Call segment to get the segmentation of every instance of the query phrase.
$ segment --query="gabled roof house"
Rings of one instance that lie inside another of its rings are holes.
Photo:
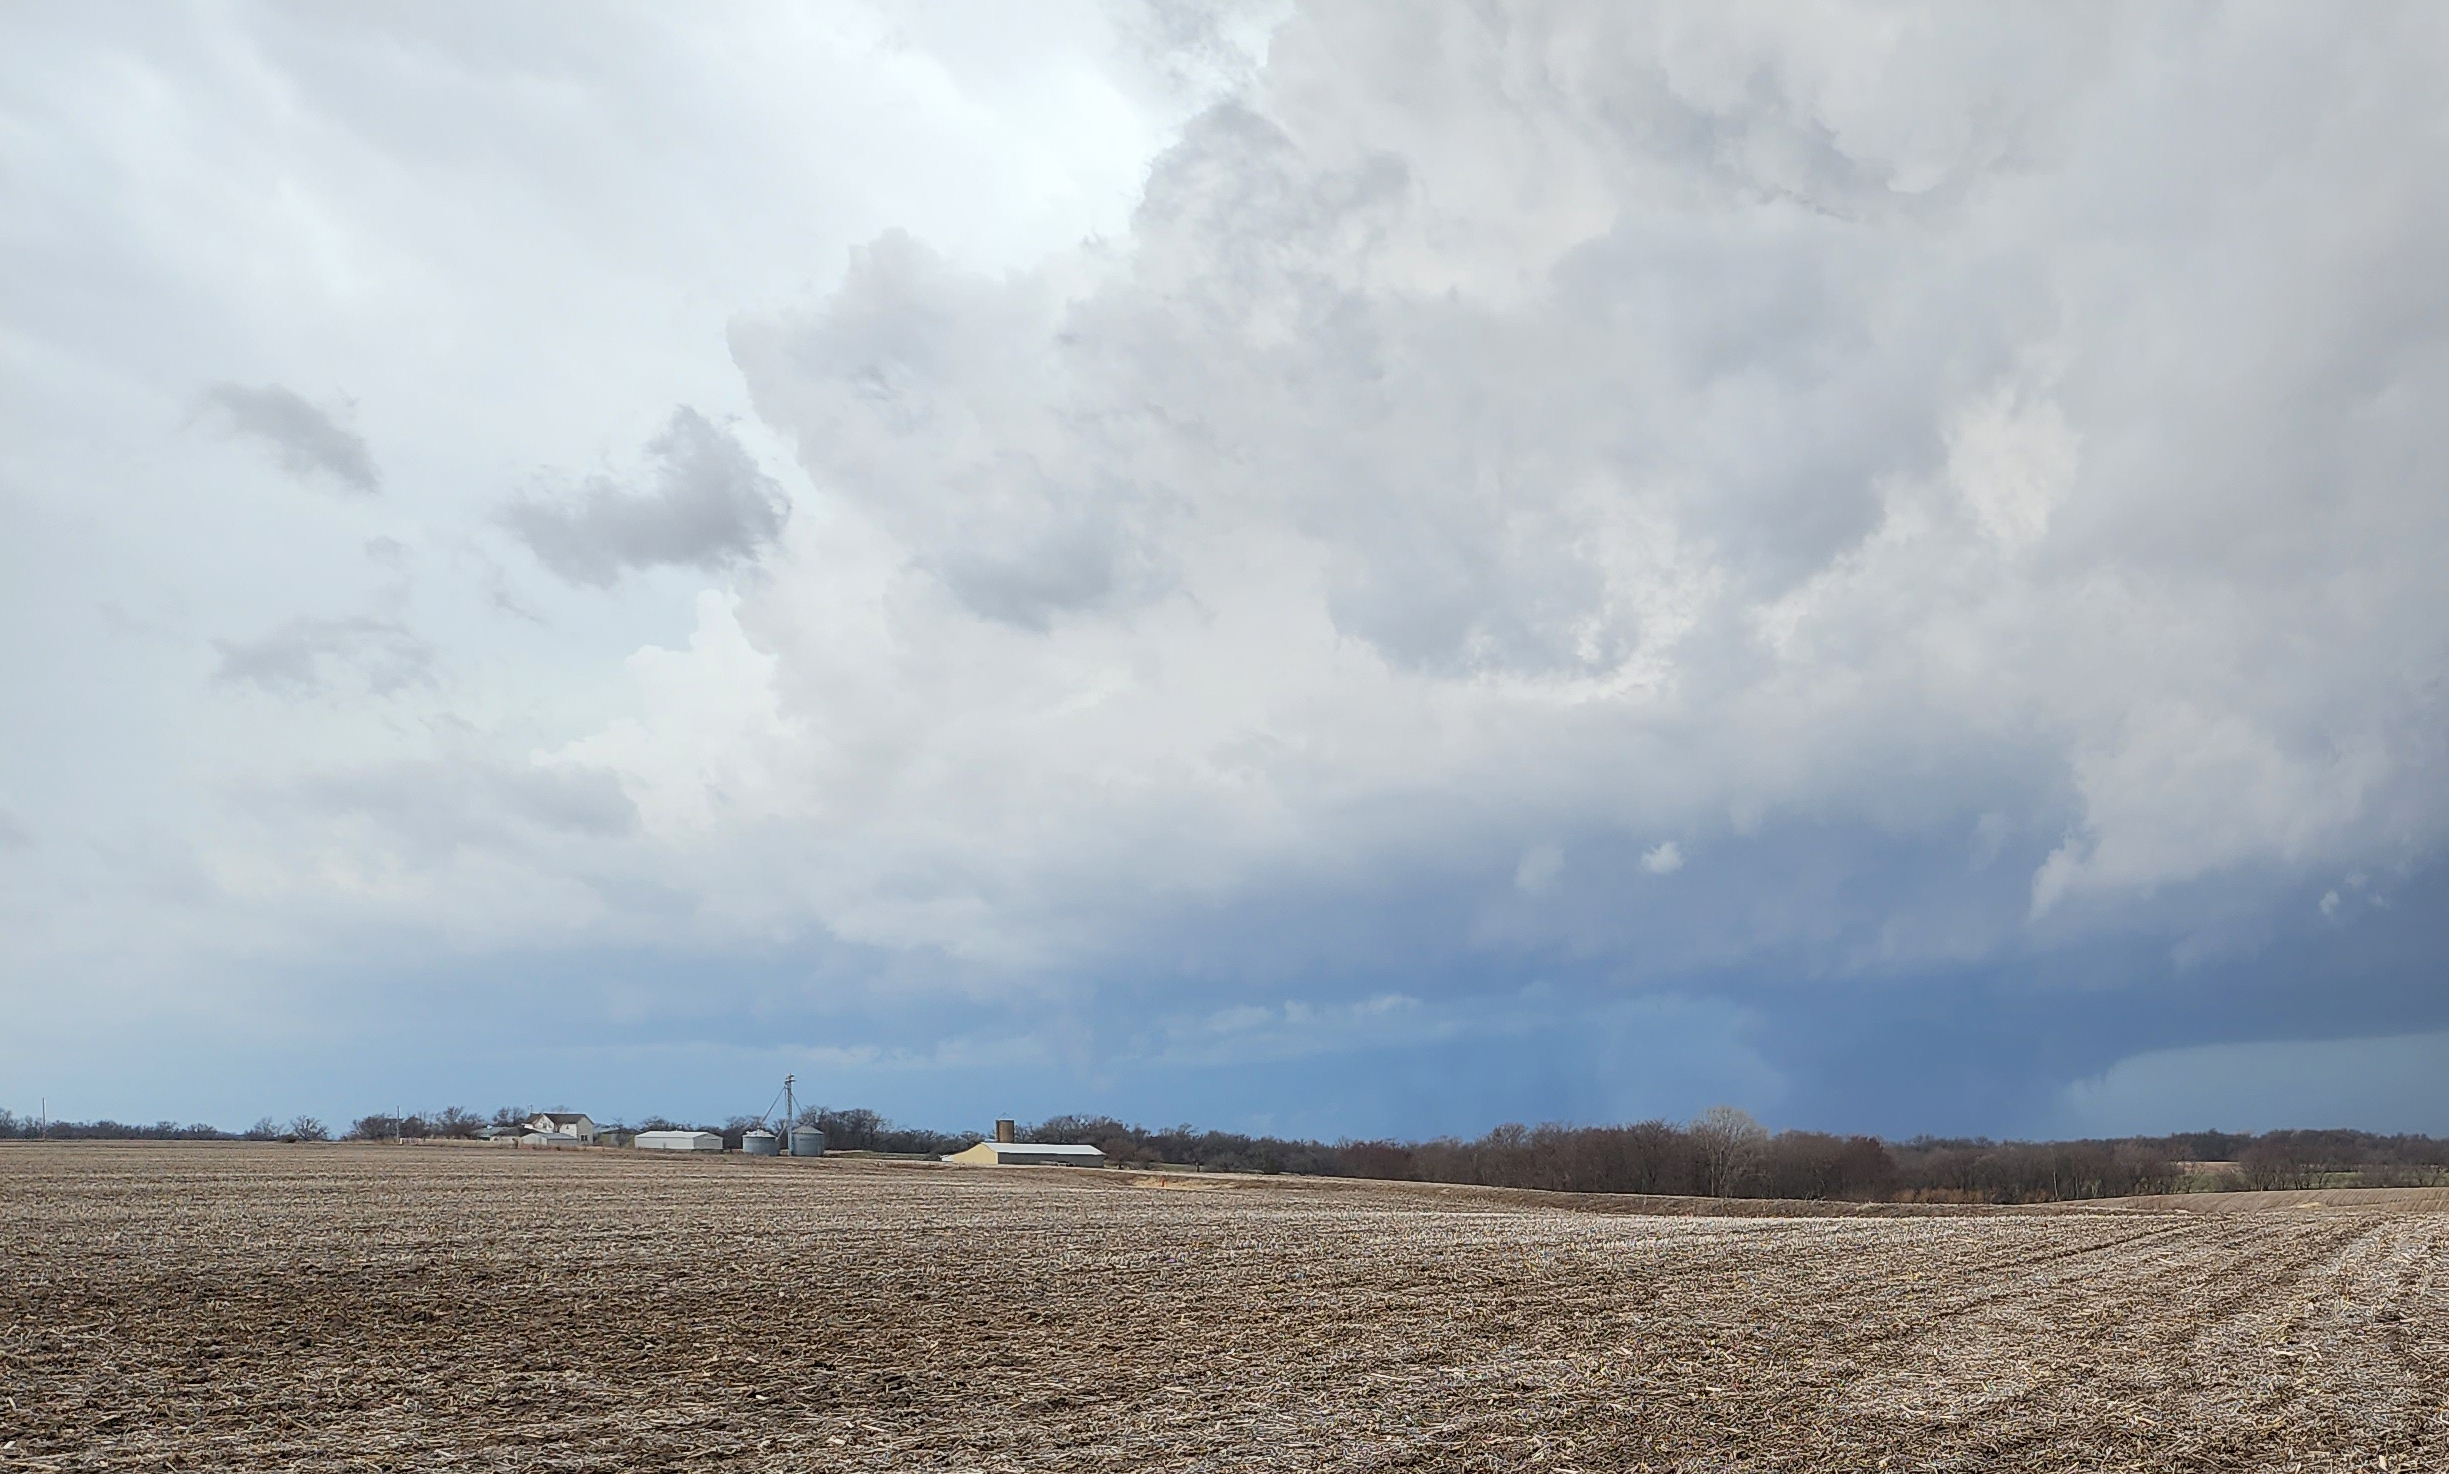
[[[588,1115],[576,1112],[538,1112],[526,1122],[529,1133],[575,1136],[581,1144],[593,1145],[600,1133],[599,1129]]]

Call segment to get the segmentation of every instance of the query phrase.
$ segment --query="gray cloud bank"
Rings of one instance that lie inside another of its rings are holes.
[[[735,436],[684,405],[645,449],[653,468],[650,487],[634,491],[603,477],[592,478],[575,496],[560,500],[524,499],[503,512],[503,522],[553,572],[574,584],[608,587],[628,571],[663,566],[689,566],[712,572],[753,558],[781,534],[790,507],[778,484],[761,470]]]
[[[364,438],[337,423],[328,413],[278,383],[256,387],[223,382],[204,391],[203,403],[230,431],[257,439],[273,450],[286,471],[305,479],[320,474],[353,491],[372,495],[380,490],[380,478]]]

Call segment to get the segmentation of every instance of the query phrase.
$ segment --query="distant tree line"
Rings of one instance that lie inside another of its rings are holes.
[[[1868,1136],[1840,1137],[1814,1132],[1770,1133],[1739,1111],[1719,1107],[1687,1126],[1654,1121],[1625,1126],[1592,1127],[1503,1125],[1474,1140],[1450,1138],[1408,1143],[1389,1140],[1345,1141],[1337,1144],[1178,1127],[1154,1131],[1103,1117],[1062,1115],[1021,1131],[1022,1140],[1087,1142],[1121,1165],[1181,1165],[1207,1170],[1408,1180],[1573,1192],[1819,1198],[1880,1198],[1899,1188],[1897,1163],[1884,1143]]]
[[[1687,1125],[1650,1121],[1621,1126],[1588,1127],[1503,1125],[1475,1140],[1443,1139],[1413,1144],[1384,1141],[1347,1143],[1337,1149],[1347,1175],[1574,1192],[1866,1200],[1888,1199],[1903,1187],[1895,1154],[1878,1138],[1799,1131],[1771,1133],[1743,1112],[1720,1106]]]
[[[1893,1149],[1901,1198],[1918,1201],[2025,1203],[2112,1197],[2177,1190],[2183,1176],[2173,1158],[2155,1142],[2144,1140],[2116,1141],[2003,1142],[1918,1138]]]
[[[310,1116],[297,1116],[284,1125],[265,1117],[243,1132],[231,1133],[208,1124],[162,1120],[149,1125],[126,1123],[105,1119],[88,1122],[37,1119],[0,1108],[0,1139],[93,1140],[298,1140],[329,1141],[332,1134],[322,1122]]]
[[[491,1120],[453,1105],[436,1112],[401,1115],[377,1114],[357,1118],[343,1139],[356,1140],[448,1139],[475,1139],[488,1124],[507,1125],[523,1123],[527,1118],[526,1114],[511,1115],[517,1108],[506,1107]]]
[[[1097,1146],[1113,1162],[1128,1165],[1183,1165],[1210,1171],[1327,1175],[1375,1175],[1350,1172],[1339,1148],[1311,1141],[1202,1130],[1188,1124],[1154,1131],[1101,1116],[1066,1115],[1054,1117],[1016,1132],[1022,1141],[1042,1143],[1083,1143]]]
[[[1660,1121],[1600,1127],[1502,1125],[1474,1140],[1320,1142],[1180,1128],[1153,1130],[1098,1116],[1060,1116],[1020,1131],[1023,1140],[1089,1142],[1119,1164],[1438,1182],[1573,1192],[1871,1201],[1942,1201],[2004,1204],[2103,1198],[2174,1191],[2324,1186],[2428,1185],[2449,1182],[2449,1139],[2344,1131],[2284,1131],[2261,1134],[2187,1133],[2165,1137],[2032,1142],[1920,1138],[1901,1143],[1808,1131],[1770,1132],[1742,1111],[1719,1107],[1684,1125]]]
[[[1741,1111],[1719,1106],[1688,1123],[1649,1121],[1616,1126],[1502,1125],[1475,1139],[1318,1141],[1176,1127],[1152,1129],[1093,1114],[1056,1116],[1019,1130],[1022,1141],[1092,1143],[1118,1165],[1451,1183],[1570,1192],[1875,1201],[2030,1203],[2176,1191],[2449,1184],[2449,1139],[2340,1130],[2298,1130],[2032,1142],[1920,1137],[1900,1143],[1808,1131],[1771,1132]],[[0,1109],[0,1139],[329,1141],[334,1133],[314,1117],[264,1118],[237,1134],[204,1124],[43,1121]],[[797,1121],[824,1130],[830,1151],[932,1157],[964,1150],[983,1136],[900,1125],[871,1110],[817,1106],[800,1111]],[[516,1127],[532,1117],[525,1106],[504,1106],[487,1118],[462,1108],[360,1117],[342,1139],[363,1141],[475,1138],[488,1126]],[[654,1115],[634,1128],[717,1131],[733,1150],[756,1125],[779,1130],[783,1122],[739,1115],[719,1125],[685,1123]]]

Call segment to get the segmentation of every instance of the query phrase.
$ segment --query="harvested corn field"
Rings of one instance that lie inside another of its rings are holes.
[[[1731,1218],[1622,1212],[1634,1204],[1339,1183],[1141,1178],[1126,1173],[383,1147],[43,1145],[0,1148],[0,1470],[186,1467],[321,1469],[2388,1469],[2449,1467],[2449,1215],[2390,1206]]]

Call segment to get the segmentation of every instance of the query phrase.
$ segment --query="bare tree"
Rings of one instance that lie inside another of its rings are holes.
[[[1770,1135],[1754,1117],[1736,1107],[1720,1105],[1711,1107],[1693,1122],[1688,1132],[1701,1164],[1704,1190],[1711,1197],[1737,1196],[1759,1170]]]
[[[2281,1133],[2275,1133],[2241,1152],[2238,1159],[2238,1174],[2248,1188],[2264,1190],[2312,1186],[2314,1175]]]

